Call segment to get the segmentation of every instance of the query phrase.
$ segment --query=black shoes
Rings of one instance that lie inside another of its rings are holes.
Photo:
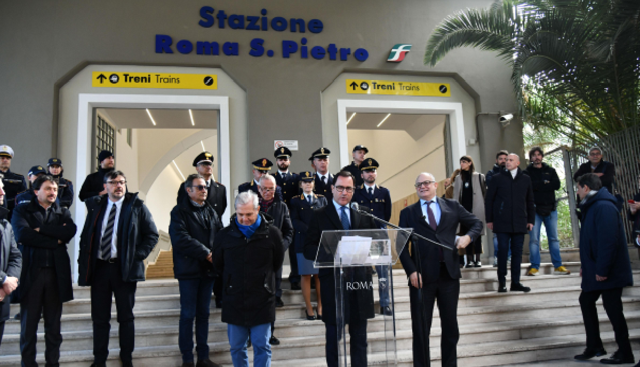
[[[283,307],[284,305],[284,304],[281,298],[280,297],[276,297],[275,306],[278,307]]]
[[[291,290],[301,290],[301,286],[299,282],[292,282],[291,285]]]
[[[531,291],[531,287],[527,287],[520,283],[512,283],[510,289],[510,291],[521,291],[526,293]]]
[[[91,367],[106,367],[106,363],[99,363],[95,362],[91,364]]]
[[[181,366],[182,367],[195,367],[195,364],[192,362],[183,362]]]
[[[498,291],[499,293],[503,293],[507,292],[506,285],[506,283],[502,281],[499,281]]]
[[[279,345],[280,343],[279,339],[272,335],[269,340],[269,343],[272,345]]]
[[[221,365],[214,362],[209,359],[205,359],[203,360],[198,360],[196,367],[222,367]]]
[[[306,310],[305,308],[305,313],[307,321],[308,320],[316,320],[316,317],[314,312],[312,312],[312,315],[309,315]]]
[[[606,350],[603,347],[596,349],[589,348],[587,347],[582,354],[574,356],[574,359],[584,361],[582,360],[587,360],[592,358],[595,357],[599,357],[607,354]]]
[[[604,358],[599,361],[603,364],[626,364],[635,363],[635,359],[633,355],[633,354],[627,356],[623,356],[620,352],[619,349],[618,351],[614,352],[610,358]]]
[[[380,309],[380,313],[381,315],[392,316],[393,314],[392,310],[391,310],[390,306],[381,306]]]

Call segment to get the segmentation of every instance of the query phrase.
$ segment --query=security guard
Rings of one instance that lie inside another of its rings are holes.
[[[27,190],[27,184],[24,176],[10,171],[11,162],[14,156],[14,151],[9,145],[0,145],[0,179],[2,179],[4,185],[5,197],[4,201],[6,206],[10,211],[8,219],[10,220],[12,211],[15,206],[15,199],[17,194]]]
[[[377,176],[377,171],[379,164],[374,158],[367,158],[362,161],[359,166],[360,176],[363,183],[357,187],[352,198],[352,202],[357,202],[359,206],[369,208],[370,212],[375,216],[386,221],[390,221],[392,209],[392,204],[389,190],[383,187],[377,186],[375,183]],[[384,286],[390,284],[383,276],[389,269],[383,266],[375,266],[379,279],[380,313],[389,316],[393,315],[390,305],[389,292],[385,291]],[[378,222],[381,228],[385,228],[386,226]]]
[[[299,191],[299,177],[297,174],[289,172],[290,159],[292,155],[291,151],[287,147],[282,147],[275,150],[274,155],[278,169],[278,172],[273,176],[275,177],[277,186],[281,188],[282,192],[283,200],[289,207],[291,198],[298,195]]]
[[[62,177],[64,169],[61,160],[57,158],[50,158],[47,165],[48,173],[54,177],[54,179],[58,184],[58,197],[60,206],[68,208],[72,205],[74,196],[73,183],[69,180]]]
[[[330,150],[326,148],[322,147],[313,152],[310,158],[311,164],[315,171],[315,176],[314,193],[323,195],[330,203],[333,198],[332,190],[331,186],[333,185],[333,176],[329,173],[330,155]]]
[[[196,169],[197,173],[204,177],[207,187],[208,194],[206,200],[216,212],[220,220],[222,221],[222,216],[227,207],[227,202],[226,187],[219,182],[215,181],[213,175],[213,167],[214,157],[210,152],[204,151],[197,156],[193,161],[193,165]],[[179,189],[177,199],[178,204],[183,200],[189,199],[183,182]]]
[[[353,160],[350,165],[343,167],[342,169],[350,172],[356,179],[355,183],[356,187],[358,187],[363,184],[363,181],[359,167],[362,162],[366,159],[366,155],[369,152],[367,148],[361,145],[356,145],[353,149],[352,154]]]
[[[15,199],[15,204],[16,206],[29,203],[33,200],[36,200],[36,195],[32,187],[33,183],[39,177],[47,174],[43,167],[38,165],[39,166],[34,166],[29,170],[28,174],[29,184],[29,188],[25,191],[18,194]],[[56,201],[59,204],[58,198]]]
[[[252,162],[252,168],[253,180],[249,182],[246,182],[238,186],[238,193],[240,193],[251,190],[255,193],[261,198],[259,191],[258,192],[259,181],[261,177],[269,173],[270,170],[273,165],[271,161],[265,158],[262,158]],[[279,200],[283,200],[282,191],[277,185],[275,194]]]

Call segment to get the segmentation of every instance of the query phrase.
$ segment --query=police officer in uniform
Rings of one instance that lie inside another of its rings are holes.
[[[33,184],[37,178],[46,174],[47,173],[42,166],[37,165],[31,168],[28,173],[29,184],[29,188],[25,191],[18,194],[15,199],[15,204],[16,206],[24,204],[27,204],[36,199],[36,195],[32,187]],[[57,198],[56,201],[59,206],[59,201]]]
[[[213,179],[213,165],[214,157],[210,152],[206,151],[201,153],[194,159],[193,164],[196,169],[197,173],[204,177],[208,192],[206,200],[216,212],[222,222],[222,216],[227,207],[226,187]],[[189,199],[185,188],[185,183],[183,182],[179,189],[177,199],[178,205],[183,200]]]
[[[313,152],[309,159],[311,162],[311,167],[314,169],[315,173],[314,193],[323,195],[330,202],[333,198],[332,189],[331,187],[333,183],[333,176],[329,173],[330,155],[330,150],[326,148],[322,147]]]
[[[361,176],[361,172],[359,168],[360,164],[366,159],[366,155],[369,152],[367,148],[361,145],[356,145],[353,149],[352,154],[353,160],[350,165],[343,167],[342,169],[350,172],[355,177],[356,181],[356,187],[363,185],[363,180]]]
[[[278,169],[278,172],[274,176],[277,185],[282,191],[283,200],[289,209],[290,211],[290,202],[292,198],[298,195],[299,191],[299,182],[300,178],[297,174],[289,172],[290,159],[292,155],[291,151],[285,147],[280,147],[274,151],[274,155]],[[300,290],[301,288],[300,284],[301,278],[298,272],[298,268],[297,257],[294,251],[290,249],[288,254],[290,262],[290,273],[288,277],[292,290]]]
[[[252,162],[252,172],[253,178],[250,182],[246,182],[238,186],[238,193],[240,193],[251,190],[255,193],[260,197],[261,197],[258,189],[259,185],[260,178],[265,175],[268,174],[273,164],[271,161],[265,158],[262,158]],[[277,196],[279,200],[283,200],[282,190],[277,186],[275,195]]]
[[[73,183],[69,180],[62,177],[64,169],[61,160],[57,158],[50,158],[47,165],[48,168],[48,172],[54,179],[58,184],[58,197],[60,206],[68,208],[72,205],[74,196]]]
[[[24,176],[10,171],[11,162],[14,156],[14,151],[9,145],[0,145],[0,179],[2,179],[4,185],[5,197],[4,203],[10,212],[8,218],[10,221],[13,208],[15,207],[15,199],[17,194],[27,190],[27,184]]]
[[[112,152],[104,150],[99,153],[98,160],[100,166],[97,172],[92,173],[87,176],[81,188],[79,195],[79,199],[84,202],[87,199],[92,197],[105,195],[107,191],[104,186],[104,178],[105,174],[114,170],[115,164],[115,158]]]
[[[352,198],[352,202],[357,202],[359,206],[369,208],[371,213],[375,216],[386,221],[390,221],[392,209],[392,204],[389,190],[375,184],[379,164],[374,158],[366,158],[359,166],[360,174],[363,184],[357,187]],[[382,276],[388,273],[384,266],[376,266],[379,282],[380,310],[380,314],[391,316],[392,312],[390,305],[389,292],[384,291],[384,287],[392,283]],[[381,228],[386,228],[383,224],[377,222]]]

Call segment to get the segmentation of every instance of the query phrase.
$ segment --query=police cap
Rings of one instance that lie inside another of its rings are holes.
[[[98,159],[99,163],[110,157],[114,157],[115,158],[112,152],[107,150],[102,150],[99,154]]]
[[[34,175],[43,174],[47,174],[47,173],[43,167],[38,165],[37,166],[33,166],[29,171],[28,174],[29,176]]]
[[[6,145],[0,145],[0,156],[7,156],[5,157],[13,158],[14,156],[14,152],[12,148],[10,146]]]
[[[379,164],[375,159],[371,158],[366,158],[368,159],[363,160],[359,166],[359,170],[361,171],[372,170],[376,170],[379,166]]]
[[[363,150],[365,153],[366,154],[369,152],[367,148],[365,146],[361,145],[356,145],[353,149],[352,153],[353,152],[360,150]]]
[[[62,161],[60,159],[56,158],[50,158],[47,164],[48,168],[49,167],[53,165],[57,165],[62,167]]]
[[[194,159],[193,164],[194,168],[195,167],[199,164],[208,162],[209,164],[213,164],[214,159],[213,155],[209,152],[205,151],[201,153]]]
[[[309,159],[311,161],[316,158],[325,158],[329,157],[330,153],[331,153],[329,149],[322,147],[314,151]]]
[[[282,158],[286,157],[290,158],[292,155],[292,153],[288,148],[284,147],[280,147],[274,151],[274,156],[277,160],[277,158]]]
[[[265,158],[261,158],[253,162],[252,163],[254,169],[262,171],[269,171],[273,165],[273,163],[269,160]]]
[[[313,182],[315,178],[314,173],[309,171],[304,171],[299,173],[300,179],[301,181],[306,182]]]

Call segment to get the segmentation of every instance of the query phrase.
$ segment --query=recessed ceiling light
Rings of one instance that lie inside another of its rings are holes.
[[[195,126],[193,115],[191,109],[189,109],[189,113],[191,120],[192,126]]]
[[[146,109],[146,111],[154,126],[156,126],[156,123],[151,114],[149,110],[150,109]]]
[[[355,111],[351,116],[346,123],[347,126],[349,123],[353,118],[356,114]]]
[[[203,141],[201,139],[201,143],[203,151],[206,151]]]
[[[182,177],[183,181],[186,181],[185,176],[184,176],[179,168],[176,163],[174,159],[173,161],[172,161],[174,165],[181,177]]]
[[[379,127],[389,118],[391,114],[390,113],[376,126]]]

